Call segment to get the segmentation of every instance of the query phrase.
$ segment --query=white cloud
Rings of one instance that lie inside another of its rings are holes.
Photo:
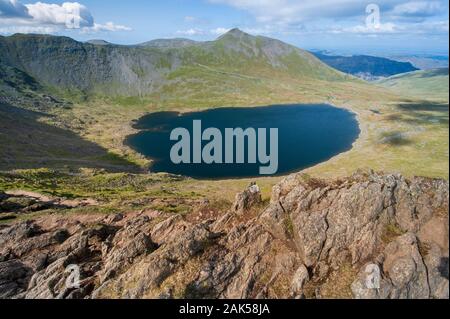
[[[263,22],[273,22],[290,24],[320,18],[334,18],[354,16],[364,14],[367,3],[359,0],[323,0],[319,1],[315,0],[208,0],[212,3],[219,3],[226,4],[241,9],[246,10],[255,15],[258,21]],[[377,2],[386,3],[397,3],[401,0],[380,0]]]
[[[38,2],[37,3],[26,5],[29,14],[37,24],[59,25],[64,26],[70,22],[68,21],[78,21],[81,28],[82,27],[92,27],[94,24],[94,19],[91,14],[85,6],[76,2],[66,2],[61,5]]]
[[[228,32],[229,31],[231,30],[228,28],[218,27],[220,28],[217,28],[210,30],[210,33],[216,35],[222,35]]]
[[[395,6],[392,12],[393,15],[406,16],[411,16],[415,17],[417,16],[421,17],[437,15],[438,14],[445,10],[444,6],[438,1],[412,1]]]
[[[444,34],[449,32],[449,25],[448,21],[437,21],[435,22],[416,23],[412,23],[404,24],[400,25],[392,23],[385,23],[380,24],[379,28],[369,27],[365,25],[358,25],[350,27],[335,28],[329,31],[331,33],[338,34],[347,33],[367,35],[388,34],[425,34],[429,33],[436,34]]]
[[[293,23],[316,19],[329,18],[334,19],[354,17],[364,15],[366,6],[371,2],[358,0],[254,0],[209,0],[209,2],[214,3],[226,4],[249,12],[256,16],[259,21],[275,21],[287,23]],[[436,15],[442,12],[446,7],[446,0],[420,0],[416,1],[400,0],[377,0],[372,2],[376,4],[380,7],[383,12],[387,14],[393,11],[401,15],[409,15],[413,14],[422,15]]]
[[[334,33],[353,33],[368,34],[389,33],[394,33],[400,31],[399,27],[396,25],[392,23],[384,23],[386,24],[381,24],[377,27],[368,26],[364,25],[360,25],[351,27],[334,30],[333,34]]]
[[[258,31],[250,33],[267,34],[278,34],[335,33],[386,34],[392,33],[407,32],[410,27],[412,32],[441,32],[445,27],[445,21],[448,21],[448,0],[377,0],[371,1],[349,0],[214,0],[207,0],[211,3],[225,4],[248,12],[256,18],[252,25],[240,26],[244,29]],[[379,6],[381,15],[381,26],[377,30],[363,25],[367,16],[366,8],[369,3],[374,3]]]
[[[184,19],[185,22],[193,22],[197,21],[197,18],[193,16],[185,16]]]
[[[224,34],[231,30],[229,29],[231,28],[217,27],[219,28],[209,29],[211,30],[206,30],[199,28],[192,28],[184,30],[180,30],[176,32],[176,35],[190,37],[203,36],[210,35],[219,36]]]
[[[117,25],[112,22],[108,22],[105,24],[100,24],[94,23],[93,27],[89,27],[83,28],[83,32],[86,33],[92,33],[106,31],[112,32],[121,31],[132,31],[132,28],[130,28],[126,26],[121,25]]]
[[[191,29],[184,30],[180,30],[176,32],[177,35],[186,36],[198,36],[203,35],[205,34],[204,30],[196,28],[189,28]]]
[[[17,0],[0,0],[0,25],[7,25],[2,28],[3,33],[13,33],[17,32],[26,33],[54,33],[68,29],[78,29],[84,33],[88,32],[92,33],[97,32],[131,31],[131,28],[111,22],[104,24],[96,23],[93,16],[86,6],[77,2],[66,2],[58,4],[39,2],[23,5]],[[9,30],[13,32],[6,32]]]
[[[38,26],[9,26],[5,27],[0,27],[0,34],[5,34],[5,35],[9,34],[20,33],[27,33],[46,34],[55,34],[58,32],[58,28],[53,27],[49,26],[48,27]]]

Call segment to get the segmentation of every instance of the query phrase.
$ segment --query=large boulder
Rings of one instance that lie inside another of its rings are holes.
[[[378,287],[368,287],[368,278],[371,274],[366,272],[364,269],[359,273],[357,278],[352,285],[352,290],[355,298],[362,299],[425,299],[429,298],[442,299],[449,299],[448,260],[448,256],[443,256],[440,250],[437,246],[432,244],[430,250],[425,252],[421,250],[420,243],[414,234],[409,233],[402,236],[387,246],[384,252],[378,259],[382,261],[380,265],[374,264],[380,269],[378,281]]]

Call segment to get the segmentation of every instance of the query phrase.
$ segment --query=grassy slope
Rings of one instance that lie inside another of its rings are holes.
[[[358,168],[369,168],[391,172],[400,172],[409,176],[416,175],[448,178],[448,104],[434,101],[400,98],[382,89],[359,82],[331,82],[292,80],[286,81],[260,77],[258,85],[253,85],[251,81],[236,80],[234,75],[220,76],[221,82],[215,81],[216,71],[206,69],[202,78],[202,85],[187,85],[183,79],[178,86],[168,87],[162,93],[141,101],[119,100],[97,100],[91,104],[83,104],[76,107],[69,117],[85,119],[91,117],[96,119],[95,124],[83,126],[80,130],[80,134],[106,148],[115,150],[119,154],[124,154],[131,160],[143,165],[145,161],[121,144],[123,137],[132,132],[129,122],[147,112],[166,110],[186,111],[225,106],[253,106],[283,103],[316,103],[325,102],[350,109],[357,113],[363,130],[362,136],[356,143],[354,149],[307,171],[325,177],[334,177],[350,174]]]
[[[149,162],[122,144],[124,138],[132,132],[131,122],[145,113],[166,110],[188,111],[225,106],[253,106],[284,103],[329,103],[350,109],[358,114],[363,133],[352,150],[316,167],[306,170],[308,174],[320,177],[336,177],[350,174],[359,168],[368,168],[390,172],[399,172],[408,176],[417,175],[448,178],[448,103],[432,100],[400,97],[385,89],[359,81],[342,78],[333,71],[326,73],[319,72],[320,77],[310,77],[320,68],[320,64],[302,65],[300,69],[309,71],[301,76],[290,74],[302,62],[291,56],[286,58],[290,69],[277,72],[256,60],[249,66],[235,56],[233,66],[223,63],[224,55],[201,55],[192,48],[186,51],[185,59],[195,54],[197,63],[179,69],[167,75],[168,83],[158,91],[142,98],[132,97],[94,97],[86,101],[80,99],[69,109],[51,109],[51,117],[41,116],[38,121],[47,125],[64,127],[75,133],[85,141],[91,142],[129,162],[145,167]],[[108,212],[138,209],[147,206],[143,198],[168,198],[174,202],[165,207],[184,209],[178,200],[183,199],[196,200],[205,197],[217,202],[232,201],[235,194],[243,189],[251,180],[201,181],[187,179],[179,180],[163,175],[102,174],[82,171],[78,176],[44,170],[17,172],[15,176],[0,174],[0,189],[22,188],[71,197],[85,197],[106,198],[104,207]],[[270,195],[271,186],[282,178],[258,178],[266,200]],[[61,168],[49,162],[42,167]],[[19,138],[7,143],[19,143]],[[223,44],[219,43],[218,52]],[[52,180],[58,182],[56,187]]]
[[[323,101],[347,107],[358,113],[364,133],[351,151],[306,171],[308,174],[319,177],[337,177],[353,173],[357,168],[369,168],[391,172],[400,172],[408,176],[417,175],[448,178],[448,107],[434,102],[408,102],[391,95],[376,87],[355,83],[337,83],[332,86],[320,86],[316,81],[315,86],[308,86],[304,82],[305,90],[295,90],[296,83],[289,87],[272,85],[273,95],[247,95],[242,93],[237,98],[227,97],[231,105],[263,105],[275,103],[310,102]],[[212,203],[230,203],[236,193],[242,190],[252,179],[212,181],[199,181],[190,179],[174,180],[168,176],[158,174],[154,175],[106,174],[93,175],[89,172],[77,176],[65,175],[58,177],[58,186],[55,190],[46,182],[55,178],[37,178],[38,182],[34,183],[29,181],[20,183],[21,178],[7,181],[3,180],[6,188],[23,188],[76,197],[108,198],[102,208],[105,212],[135,210],[156,205],[161,209],[188,211],[186,202],[196,201],[207,197]],[[132,131],[130,121],[147,112],[171,109],[182,110],[199,109],[197,101],[183,104],[180,108],[176,102],[169,100],[161,102],[146,100],[138,101],[126,99],[98,100],[77,105],[68,113],[61,114],[57,118],[70,118],[71,123],[80,119],[83,124],[74,129],[83,137],[141,164],[147,162],[122,145],[122,139]],[[265,200],[270,197],[271,187],[281,179],[280,177],[256,179],[262,187]],[[205,105],[199,108],[223,105],[222,97],[204,99]],[[149,205],[143,198],[164,198],[166,202]],[[31,174],[23,171],[19,176]]]
[[[413,72],[391,77],[378,82],[381,86],[385,87],[405,96],[430,99],[444,101],[448,102],[449,94],[449,77],[448,68],[440,69]]]

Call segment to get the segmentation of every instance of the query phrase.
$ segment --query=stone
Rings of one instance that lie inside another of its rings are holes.
[[[29,279],[31,275],[31,270],[18,260],[10,260],[5,262],[0,262],[0,299],[4,299],[13,297],[25,291],[27,287]]]
[[[380,288],[374,289],[366,285],[368,273],[363,269],[358,278],[352,285],[352,290],[355,298],[364,299],[427,299],[431,297],[431,292],[428,276],[428,270],[419,251],[418,242],[416,236],[411,233],[407,233],[388,245],[383,253],[384,257],[384,261],[381,266],[380,279]]]
[[[294,275],[293,280],[292,278],[291,290],[294,297],[302,296],[303,294],[303,289],[305,285],[310,279],[309,273],[307,268],[303,265],[301,265],[297,270]]]
[[[71,299],[94,298],[283,298],[303,299],[315,292],[315,298],[350,297],[361,299],[449,298],[448,197],[448,181],[421,178],[406,179],[400,175],[386,175],[369,171],[357,173],[350,177],[332,181],[318,180],[303,174],[294,174],[284,179],[274,187],[271,201],[263,208],[259,186],[252,184],[237,196],[233,206],[213,214],[205,221],[178,214],[145,211],[106,216],[53,215],[1,226],[0,231],[0,298],[56,298]],[[78,266],[80,271],[80,287],[66,287],[67,266]],[[373,286],[373,270],[379,270],[377,286]],[[192,204],[194,211],[203,207],[203,200]]]
[[[238,214],[242,214],[246,212],[256,205],[261,204],[262,200],[260,188],[253,182],[245,191],[241,193],[236,195],[235,201],[233,207],[233,211]]]

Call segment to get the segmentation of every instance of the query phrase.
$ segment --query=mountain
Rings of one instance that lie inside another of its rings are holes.
[[[409,62],[415,67],[421,70],[428,70],[442,68],[449,68],[449,59],[448,55],[398,55],[396,56],[388,57],[394,60],[402,62]]]
[[[215,41],[194,43],[184,40],[159,40],[138,46],[101,45],[76,41],[70,38],[45,35],[29,35],[19,34],[0,38],[0,55],[2,64],[24,72],[44,86],[90,94],[136,96],[144,96],[163,90],[187,79],[210,85],[218,85],[226,78],[257,78],[269,76],[274,79],[282,77],[296,79],[339,81],[349,79],[345,75],[325,65],[308,52],[274,39],[252,36],[235,28]],[[214,75],[221,74],[220,78]]]
[[[111,45],[111,43],[104,40],[98,39],[94,39],[86,41],[86,43],[97,45]]]
[[[167,49],[174,48],[180,48],[194,45],[199,44],[199,42],[188,39],[181,38],[177,38],[175,39],[158,39],[149,41],[138,45],[138,46],[145,47],[163,48]]]
[[[351,74],[364,79],[369,80],[379,79],[381,77],[388,77],[394,75],[419,70],[408,62],[400,62],[384,58],[364,55],[346,56],[338,56],[330,55],[319,52],[315,52],[314,55],[329,66],[346,73]]]
[[[142,46],[106,45],[102,42],[89,43],[79,42],[68,37],[18,34],[0,38],[0,169],[25,168],[80,166],[96,168],[101,163],[105,169],[115,171],[119,167],[148,166],[148,161],[130,150],[122,142],[132,133],[131,122],[150,111],[158,110],[206,108],[225,106],[244,106],[317,101],[329,101],[339,97],[347,98],[350,90],[378,95],[379,87],[368,88],[366,84],[329,67],[307,52],[277,40],[263,37],[255,37],[235,29],[214,41],[187,44],[179,39],[158,41]],[[36,138],[41,137],[42,144],[31,142],[21,134],[10,134],[10,116],[20,117],[20,129],[26,132],[27,121]],[[50,137],[59,135],[74,139],[63,144],[79,145],[58,154],[58,139]],[[51,135],[44,135],[46,126],[38,122],[39,114],[43,117],[45,124],[62,128]],[[81,147],[84,139],[97,143],[101,148]],[[10,145],[30,145],[37,147],[15,147],[13,156]],[[45,164],[33,159],[40,157],[45,158]],[[120,154],[126,161],[119,160],[115,155]],[[31,112],[14,112],[15,108]]]
[[[384,80],[379,81],[378,84],[406,96],[411,96],[415,97],[446,101],[448,102],[449,94],[449,68],[437,69],[420,71],[394,76]]]

